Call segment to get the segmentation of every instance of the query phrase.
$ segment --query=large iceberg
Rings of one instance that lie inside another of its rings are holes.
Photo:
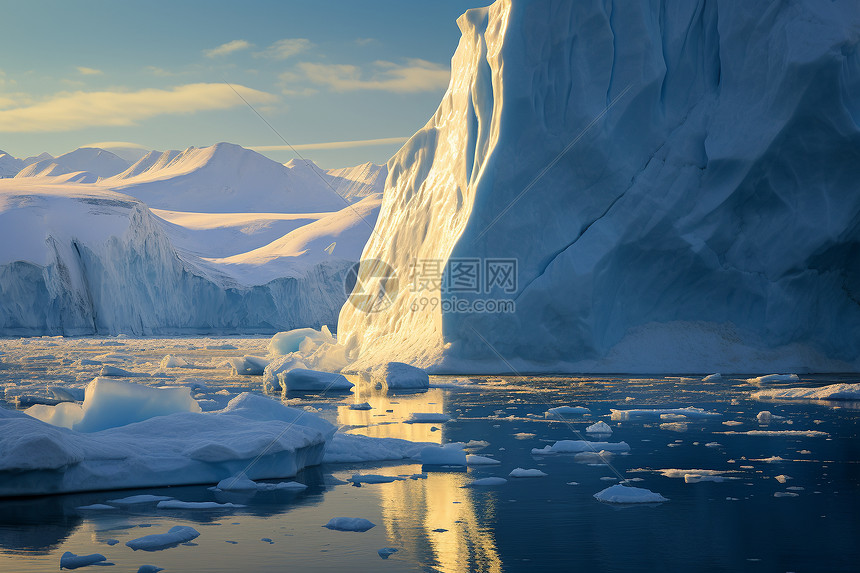
[[[463,36],[452,60],[451,83],[433,118],[390,160],[380,217],[362,255],[364,260],[353,296],[340,312],[338,339],[359,349],[356,371],[394,360],[442,371],[668,371],[853,370],[860,365],[860,278],[857,267],[860,221],[860,14],[854,1],[772,3],[763,1],[601,2],[499,0],[487,8],[469,10],[458,21]],[[514,312],[481,312],[474,302],[513,301]],[[506,261],[511,275],[489,265]]]

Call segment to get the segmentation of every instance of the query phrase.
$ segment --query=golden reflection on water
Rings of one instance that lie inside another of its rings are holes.
[[[479,571],[501,573],[502,565],[493,533],[495,522],[495,497],[492,491],[482,491],[463,486],[472,480],[466,472],[428,472],[427,479],[399,481],[369,488],[378,498],[386,531],[392,546],[412,555],[421,556],[421,562],[434,564],[434,569],[448,573]],[[353,428],[349,432],[375,437],[396,438],[437,443],[444,443],[445,424],[414,424],[404,423],[414,413],[445,413],[447,395],[445,390],[437,388],[419,393],[389,396],[369,385],[356,383],[354,403],[369,402],[372,410],[352,410],[347,406],[338,407],[338,424],[363,427]],[[392,475],[417,473],[422,469],[417,465],[412,467],[396,466],[380,472]]]

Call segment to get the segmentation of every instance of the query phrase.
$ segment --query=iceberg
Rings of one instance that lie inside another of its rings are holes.
[[[363,252],[358,284],[377,287],[355,291],[338,316],[339,341],[353,340],[358,353],[356,371],[396,359],[438,373],[611,372],[856,371],[860,364],[860,275],[856,271],[860,202],[855,183],[860,179],[860,52],[856,49],[860,12],[853,3],[809,0],[763,7],[740,1],[694,1],[663,5],[616,2],[525,2],[498,0],[488,7],[469,10],[457,20],[463,35],[451,62],[451,81],[435,114],[390,160],[380,216]],[[360,302],[373,294],[386,303],[368,311]],[[391,270],[379,277],[379,260]]]

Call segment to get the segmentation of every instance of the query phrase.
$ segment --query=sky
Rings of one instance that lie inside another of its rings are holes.
[[[371,161],[382,164],[434,114],[450,78],[450,60],[461,36],[455,19],[469,8],[489,4],[481,0],[401,0],[229,1],[151,0],[147,2],[0,0],[0,16],[4,23],[0,41],[0,150],[21,158],[47,152],[56,156],[82,146],[122,142],[159,150],[201,147],[224,141],[252,148],[282,163],[297,156],[274,131],[306,157],[329,169]]]

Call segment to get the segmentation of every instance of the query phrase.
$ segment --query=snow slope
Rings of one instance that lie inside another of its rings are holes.
[[[95,148],[80,148],[55,158],[48,158],[29,164],[18,173],[15,177],[39,177],[56,176],[80,172],[85,172],[92,175],[92,181],[98,178],[104,178],[113,176],[127,169],[129,165],[127,161],[106,150]]]
[[[340,312],[339,341],[355,344],[362,353],[355,369],[398,360],[443,371],[509,372],[511,368],[550,371],[732,371],[853,370],[860,365],[860,277],[856,263],[860,241],[860,12],[851,0],[778,4],[734,0],[657,3],[498,0],[490,7],[467,11],[458,21],[463,36],[452,60],[451,84],[433,118],[390,160],[380,218],[362,256],[391,264],[401,283],[389,308],[368,314],[347,303]],[[436,285],[422,291],[402,287],[416,261],[509,258],[517,261],[516,292],[451,293]],[[442,312],[455,296],[468,302],[480,297],[514,300],[515,313]],[[420,305],[421,296],[438,304]]]
[[[23,160],[14,157],[0,149],[0,178],[13,177],[25,166]]]

